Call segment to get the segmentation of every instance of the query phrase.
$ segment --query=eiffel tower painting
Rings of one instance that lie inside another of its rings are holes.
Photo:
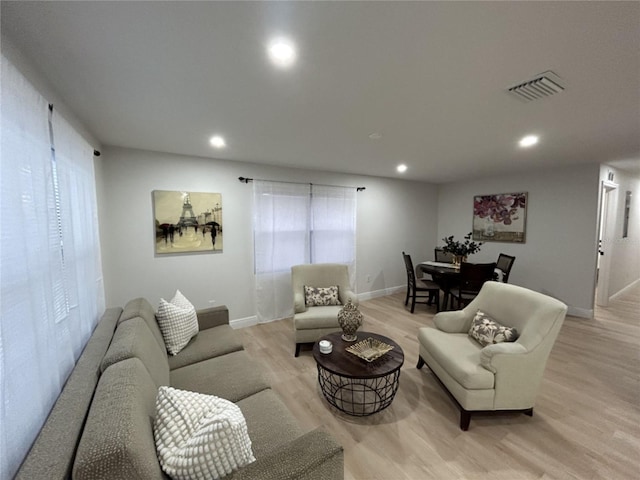
[[[201,252],[223,253],[223,238],[222,217],[223,213],[221,193],[188,192],[156,190],[153,194],[155,223],[155,255]]]
[[[193,208],[190,201],[190,195],[187,193],[184,198],[182,209],[182,214],[178,223],[179,226],[181,227],[198,226],[198,221],[193,211]]]

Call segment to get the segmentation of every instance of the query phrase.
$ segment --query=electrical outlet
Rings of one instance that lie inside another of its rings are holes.
[[[371,282],[371,277],[372,276],[368,275],[366,277],[366,282],[369,283]]]

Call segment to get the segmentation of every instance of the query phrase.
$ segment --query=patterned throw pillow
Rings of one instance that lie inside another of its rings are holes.
[[[505,342],[513,342],[517,339],[519,335],[516,329],[512,327],[507,327],[498,323],[480,310],[478,310],[473,320],[469,331],[469,335],[476,340],[483,346]]]
[[[172,355],[176,355],[189,343],[190,339],[198,333],[199,329],[195,307],[177,290],[173,299],[169,302],[161,298],[156,317],[168,352]]]
[[[154,435],[159,462],[165,473],[173,479],[219,479],[255,461],[245,419],[239,407],[227,400],[215,396],[160,386],[156,400],[156,416],[154,422]]]
[[[308,306],[319,306],[340,305],[338,293],[338,286],[322,287],[314,287],[304,286],[305,296],[305,304]]]

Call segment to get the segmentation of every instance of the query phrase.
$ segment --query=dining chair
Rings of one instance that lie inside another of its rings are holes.
[[[438,284],[444,293],[444,303],[443,308],[447,308],[446,304],[451,297],[450,296],[451,289],[457,286],[457,282],[452,280],[451,278],[443,278],[440,276],[435,274],[431,274],[432,280]],[[451,252],[446,252],[440,247],[436,247],[434,250],[434,258],[436,262],[447,263],[453,263],[454,256]]]
[[[414,313],[415,305],[417,303],[422,303],[432,305],[435,297],[436,312],[439,312],[439,306],[440,300],[439,295],[440,287],[433,281],[425,279],[417,279],[415,273],[412,261],[411,256],[403,251],[402,253],[407,274],[407,292],[405,300],[405,307],[408,303],[411,297],[411,313]],[[421,298],[429,298],[425,301],[417,301]]]
[[[493,279],[496,267],[496,263],[477,264],[462,262],[460,267],[459,282],[457,288],[452,289],[450,293],[453,303],[453,299],[457,300],[458,304],[458,308],[465,306],[473,300],[477,296],[485,282]]]
[[[496,264],[496,268],[502,272],[502,283],[508,283],[509,274],[513,264],[515,260],[515,256],[505,255],[507,254],[500,253]]]
[[[445,251],[441,248],[435,248],[434,251],[434,258],[436,262],[451,263],[453,263],[453,254],[449,252],[443,252]]]

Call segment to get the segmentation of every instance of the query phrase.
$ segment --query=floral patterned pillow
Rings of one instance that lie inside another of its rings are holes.
[[[483,346],[505,342],[513,342],[518,338],[519,334],[515,328],[501,325],[480,310],[478,310],[473,320],[469,331],[469,335],[476,340]]]
[[[318,306],[341,305],[338,294],[338,286],[320,287],[314,287],[304,286],[305,296],[305,304],[308,306]]]

